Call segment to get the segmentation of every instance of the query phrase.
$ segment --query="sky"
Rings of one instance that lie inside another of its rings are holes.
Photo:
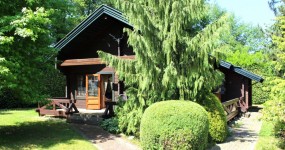
[[[268,5],[268,0],[210,0],[210,2],[218,4],[221,8],[225,9],[229,12],[230,12],[234,13],[236,17],[238,17],[241,21],[254,25],[260,25],[261,27],[265,27],[274,23],[274,14],[270,9]]]

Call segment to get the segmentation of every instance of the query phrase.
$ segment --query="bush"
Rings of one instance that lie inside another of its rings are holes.
[[[15,108],[19,108],[36,107],[37,105],[37,103],[33,101],[25,101],[21,100],[19,95],[16,94],[17,92],[11,89],[5,88],[6,89],[1,89],[0,94],[0,109],[6,109]]]
[[[111,133],[117,134],[121,132],[120,131],[118,125],[118,119],[116,118],[110,118],[108,119],[104,119],[100,125],[103,129]]]
[[[215,95],[211,94],[210,95],[206,97],[204,101],[202,101],[201,105],[204,106],[204,107],[208,113],[209,124],[209,128],[210,140],[212,140],[216,142],[223,142],[226,138],[228,133],[227,126],[226,113],[225,115],[223,107],[220,101]]]
[[[255,104],[262,104],[266,102],[266,101],[270,99],[269,94],[270,94],[270,90],[272,87],[269,82],[270,82],[270,78],[263,77],[265,78],[265,79],[263,83],[259,83],[255,84],[252,85],[252,103]]]
[[[154,104],[147,108],[143,115],[141,122],[140,129],[140,136],[141,144],[143,149],[195,149],[199,149],[203,150],[207,147],[209,124],[208,120],[207,113],[203,107],[196,103],[189,101],[170,100],[168,101],[158,102]]]
[[[271,79],[270,83],[272,87],[270,93],[270,100],[269,100],[264,103],[264,107],[262,111],[263,115],[263,120],[272,122],[274,126],[274,135],[281,141],[279,145],[278,146],[282,149],[284,149],[285,148],[285,144],[283,144],[285,140],[285,112],[284,114],[285,106],[285,90],[284,92],[285,81],[283,78],[279,78],[277,77]]]

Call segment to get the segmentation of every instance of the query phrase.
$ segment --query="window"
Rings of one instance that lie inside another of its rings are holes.
[[[99,83],[98,76],[88,75],[88,96],[93,96],[97,97],[98,95],[98,88],[99,84],[98,86]]]
[[[78,75],[77,78],[77,91],[76,96],[81,97],[85,97],[86,95],[86,80],[85,75]]]

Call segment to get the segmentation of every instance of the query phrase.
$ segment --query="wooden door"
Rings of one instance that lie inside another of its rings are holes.
[[[100,109],[101,105],[100,100],[101,95],[100,88],[101,87],[100,80],[100,75],[98,74],[88,74],[90,75],[86,75],[86,109]]]

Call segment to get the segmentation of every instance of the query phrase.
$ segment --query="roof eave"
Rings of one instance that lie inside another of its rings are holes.
[[[115,9],[106,5],[102,5],[85,19],[78,25],[72,30],[63,38],[58,42],[55,44],[54,48],[61,49],[74,39],[77,36],[89,26],[101,16],[105,14],[115,19],[116,19],[127,26],[128,27],[133,28],[131,24],[129,24],[127,20],[123,17],[122,13]]]
[[[220,66],[227,69],[234,71],[234,72],[239,74],[249,79],[254,80],[258,82],[262,82],[261,83],[265,80],[263,78],[259,76],[244,69],[233,65],[231,63],[223,61],[220,61]]]

